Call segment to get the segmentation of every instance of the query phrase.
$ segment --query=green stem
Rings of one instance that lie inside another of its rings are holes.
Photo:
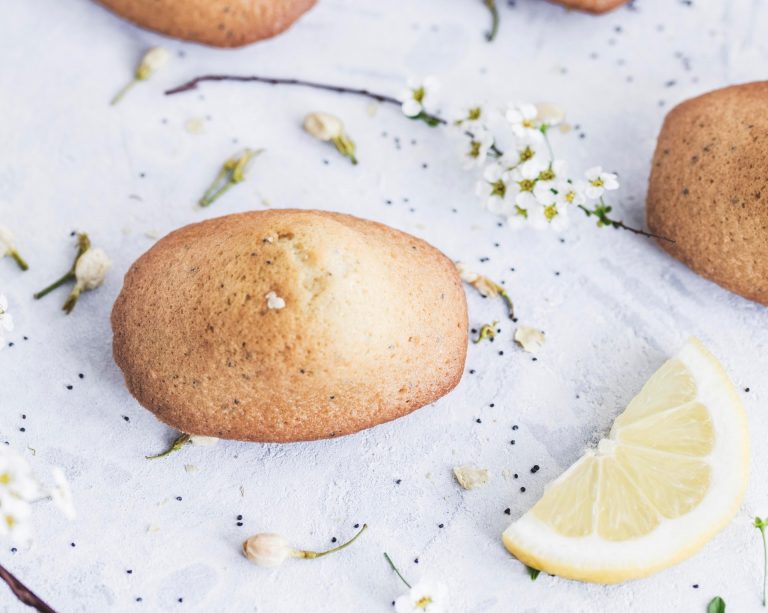
[[[212,193],[213,186],[201,199],[199,205],[202,207],[206,207],[212,204],[235,184],[229,181]]]
[[[554,152],[548,134],[548,127],[545,123],[540,129],[544,137],[545,142],[547,147],[550,159],[550,165],[554,160]]]
[[[404,578],[393,562],[388,554],[384,551],[384,556],[390,566],[400,579],[409,589],[413,586]]]
[[[33,295],[34,299],[39,299],[45,296],[52,291],[70,281],[74,281],[76,277],[73,271],[69,271],[59,279],[47,287]]]
[[[139,81],[138,79],[133,79],[122,88],[118,92],[112,99],[110,102],[110,105],[114,106],[120,102],[123,98]]]
[[[490,31],[486,33],[486,40],[491,43],[495,38],[498,32],[500,19],[497,6],[495,0],[483,0],[484,4],[489,11],[492,19]]]
[[[759,527],[761,534],[763,544],[764,552],[764,566],[763,589],[763,598],[762,602],[764,607],[766,607],[768,592],[768,544],[766,543],[765,526],[761,526],[763,527]]]
[[[22,271],[27,271],[29,267],[27,263],[20,254],[17,250],[13,249],[9,253],[12,258],[17,264]]]
[[[324,556],[341,550],[347,547],[360,537],[360,536],[367,528],[367,524],[363,524],[362,528],[348,541],[331,549],[325,551],[319,552],[300,550],[296,551],[295,557],[307,558],[312,559]]]
[[[82,292],[82,287],[77,283],[68,296],[65,302],[62,307],[66,314],[70,314],[74,308]]]
[[[169,448],[162,452],[158,454],[150,456],[145,456],[146,459],[156,459],[164,457],[174,452],[179,450],[186,444],[190,441],[190,435],[183,433],[175,439]]]

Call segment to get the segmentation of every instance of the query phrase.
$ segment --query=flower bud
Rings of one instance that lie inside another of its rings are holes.
[[[90,248],[78,258],[75,267],[75,275],[77,280],[77,284],[83,289],[95,289],[101,285],[112,262],[102,248]]]
[[[243,551],[246,558],[260,566],[271,568],[277,567],[294,554],[294,550],[285,538],[277,534],[269,533],[262,533],[250,537],[243,544]]]
[[[330,114],[319,112],[315,112],[309,114],[305,117],[303,127],[309,134],[318,139],[324,141],[328,141],[340,137],[343,133],[343,124],[340,119]]]
[[[135,77],[139,80],[146,80],[154,73],[161,68],[168,62],[170,55],[166,48],[160,47],[156,47],[149,50],[144,56],[136,70]]]
[[[5,253],[11,253],[15,248],[15,239],[12,233],[7,227],[0,225],[0,248],[3,248]]]

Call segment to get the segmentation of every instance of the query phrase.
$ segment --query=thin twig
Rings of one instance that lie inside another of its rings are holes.
[[[589,217],[594,216],[598,217],[598,225],[605,226],[609,226],[618,229],[626,230],[634,234],[666,241],[672,243],[676,242],[671,238],[626,225],[624,222],[611,219],[607,215],[610,209],[606,210],[591,210],[581,204],[577,206]]]
[[[254,76],[220,75],[204,75],[166,91],[164,95],[172,95],[196,89],[199,83],[211,81],[216,82],[221,81],[254,82],[272,85],[288,85],[305,87],[340,93],[346,93],[366,97],[382,103],[394,104],[399,106],[402,102],[391,96],[376,93],[366,89],[354,88],[292,78],[286,78]]]
[[[9,571],[0,564],[0,578],[7,584],[14,595],[23,603],[35,609],[41,613],[56,613],[55,610],[48,605],[40,598],[20,581]]]

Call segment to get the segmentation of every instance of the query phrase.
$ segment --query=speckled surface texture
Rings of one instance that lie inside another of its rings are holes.
[[[757,611],[762,557],[752,517],[768,513],[766,378],[768,311],[701,279],[642,237],[601,228],[577,216],[565,234],[512,233],[481,209],[444,133],[405,121],[393,108],[370,114],[368,102],[316,91],[212,83],[193,93],[166,98],[161,91],[203,72],[226,72],[297,76],[361,86],[396,95],[407,75],[433,73],[442,78],[446,100],[548,100],[566,107],[576,132],[556,140],[557,149],[579,170],[599,162],[622,175],[621,214],[627,222],[641,223],[650,158],[663,115],[675,102],[718,86],[764,78],[768,5],[756,1],[644,0],[597,19],[534,0],[501,6],[502,24],[497,43],[486,45],[487,12],[473,0],[373,1],[323,0],[284,36],[237,51],[213,50],[162,38],[127,25],[89,1],[26,0],[0,6],[0,117],[0,219],[14,230],[32,269],[21,275],[9,260],[0,261],[0,286],[18,325],[0,358],[0,436],[41,468],[59,463],[71,480],[80,516],[69,524],[45,503],[35,510],[35,542],[14,552],[8,542],[0,547],[0,561],[61,611],[389,611],[402,588],[381,555],[388,550],[409,580],[431,575],[449,583],[454,611],[703,611],[711,596],[722,595],[731,611]],[[161,450],[174,435],[131,399],[111,358],[109,312],[126,269],[159,235],[202,218],[267,206],[325,208],[362,215],[415,234],[506,285],[516,301],[520,322],[545,329],[548,341],[536,360],[516,347],[499,303],[468,295],[471,326],[500,318],[502,333],[494,344],[470,345],[465,377],[452,395],[401,420],[339,440],[289,445],[225,444],[192,448],[151,463],[143,455]],[[543,576],[534,583],[501,545],[500,534],[589,443],[596,441],[650,373],[691,334],[701,337],[728,368],[746,403],[754,445],[750,488],[741,511],[730,526],[693,559],[650,579],[607,588]],[[61,313],[62,291],[35,303],[30,296],[69,266],[73,229],[83,229],[115,259],[105,287],[85,296],[70,317]],[[364,522],[371,528],[354,547],[335,557],[288,563],[271,573],[244,560],[239,544],[252,533],[275,530],[305,547],[323,548]],[[193,205],[223,160],[243,145],[267,148],[248,179],[205,212]],[[359,147],[358,168],[300,131],[301,118],[310,109],[341,114]],[[161,43],[173,50],[172,64],[113,109],[107,105],[147,46]],[[489,483],[466,492],[456,484],[450,469],[466,462],[490,469]],[[23,610],[0,585],[0,611]],[[187,121],[202,118],[203,134],[189,133]]]

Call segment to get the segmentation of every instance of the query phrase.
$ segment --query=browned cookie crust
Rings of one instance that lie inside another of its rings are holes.
[[[219,47],[236,47],[274,36],[282,32],[314,5],[316,0],[97,0],[102,4],[121,16],[141,26],[173,37]]]
[[[652,232],[675,239],[674,243],[659,241],[665,250],[701,275],[749,299],[768,304],[768,112],[768,82],[756,82],[717,90],[684,102],[670,111],[663,124],[653,160],[647,199],[647,223]]]
[[[166,423],[186,433],[253,441],[299,441],[344,435],[400,417],[447,394],[461,380],[467,348],[467,311],[464,291],[453,262],[426,242],[378,223],[322,211],[276,210],[231,215],[183,227],[162,239],[131,266],[112,312],[114,357],[133,396]],[[269,308],[267,295],[271,292],[286,302],[284,308]]]
[[[549,0],[551,1],[564,6],[570,8],[593,13],[598,14],[604,13],[610,11],[627,2],[627,0]]]

